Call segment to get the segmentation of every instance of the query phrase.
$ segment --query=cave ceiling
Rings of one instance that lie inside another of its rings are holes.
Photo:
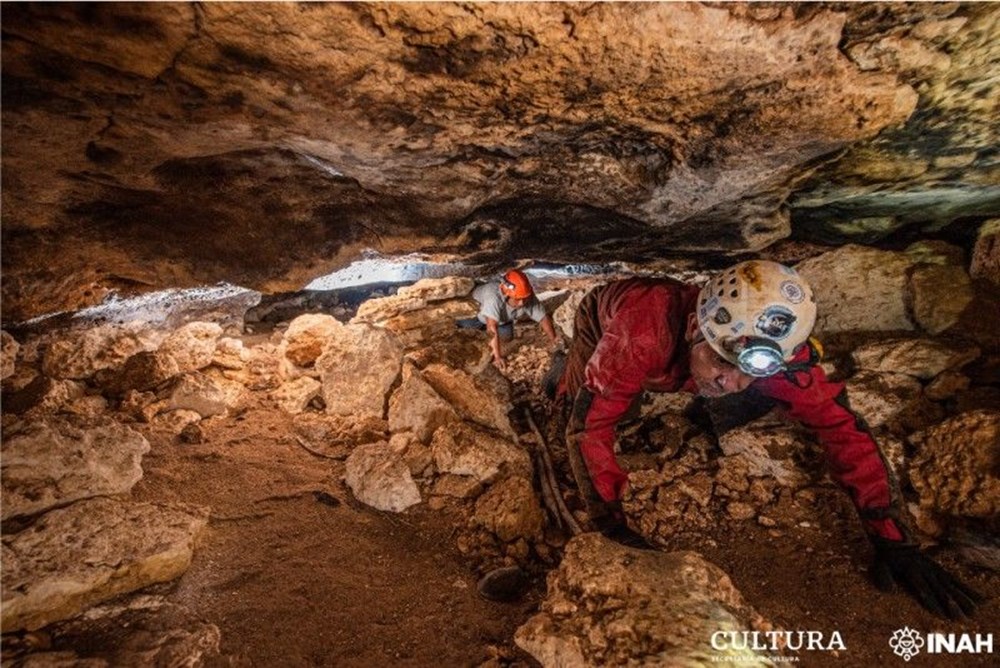
[[[452,255],[485,265],[531,257],[563,262],[640,261],[680,254],[730,254],[760,250],[788,237],[827,243],[877,241],[906,226],[929,230],[998,215],[997,110],[1000,52],[1000,6],[989,4],[716,4],[128,3],[2,4],[3,318],[13,320],[99,301],[110,290],[139,290],[227,281],[268,291],[293,289],[356,258],[363,249]]]

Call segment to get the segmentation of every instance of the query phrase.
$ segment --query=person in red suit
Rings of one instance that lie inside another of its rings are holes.
[[[820,347],[810,336],[817,315],[811,287],[792,269],[772,261],[747,261],[725,270],[702,288],[668,279],[634,278],[598,286],[583,299],[575,315],[574,334],[556,390],[555,409],[565,422],[565,442],[573,473],[595,527],[624,542],[640,538],[626,526],[619,502],[628,485],[628,474],[619,466],[614,453],[615,427],[642,391],[668,392],[687,391],[709,398],[735,397],[741,405],[754,407],[758,416],[775,406],[813,432],[825,450],[831,476],[850,494],[877,554],[873,572],[884,589],[899,580],[930,611],[955,618],[972,613],[981,598],[920,552],[900,520],[899,503],[890,472],[871,433],[848,404],[843,383],[829,381],[819,363]],[[724,423],[737,411],[726,410],[719,422]],[[736,425],[716,424],[717,431]]]

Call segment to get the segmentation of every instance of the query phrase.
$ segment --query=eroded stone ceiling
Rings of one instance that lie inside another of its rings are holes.
[[[560,261],[648,260],[673,254],[754,251],[789,236],[826,241],[877,240],[908,224],[924,230],[995,215],[1000,208],[996,112],[1000,48],[1000,8],[990,4],[493,4],[263,3],[3,4],[3,318],[11,320],[97,302],[110,290],[189,286],[224,280],[263,290],[290,290],[357,257],[358,251],[451,253],[482,264],[531,257]]]

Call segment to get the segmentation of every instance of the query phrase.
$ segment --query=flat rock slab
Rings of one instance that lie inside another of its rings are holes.
[[[739,666],[772,665],[769,661],[750,650],[714,649],[710,644],[713,633],[745,631],[763,622],[745,602],[726,574],[695,552],[666,553],[631,549],[610,541],[596,533],[585,533],[569,541],[560,567],[548,576],[548,593],[540,612],[517,630],[514,641],[546,667],[631,665],[672,667],[711,665],[718,659],[733,661],[740,654]]]
[[[2,488],[3,492],[2,519],[36,514],[57,506],[92,497],[125,493],[142,477],[141,460],[150,447],[146,439],[136,431],[109,419],[90,426],[79,426],[70,420],[54,419],[32,422],[7,431],[2,446]]]
[[[98,602],[157,583],[173,580],[186,571],[192,559],[195,540],[207,522],[207,510],[180,504],[161,505],[106,499],[80,501],[68,508],[50,511],[30,527],[16,534],[2,537],[2,625],[5,632],[39,629],[53,622],[71,618]]]

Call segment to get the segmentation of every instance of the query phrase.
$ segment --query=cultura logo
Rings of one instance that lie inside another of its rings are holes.
[[[901,656],[907,662],[915,655],[919,653],[925,642],[923,638],[917,631],[913,630],[907,627],[895,631],[889,641],[889,645],[897,656]]]

